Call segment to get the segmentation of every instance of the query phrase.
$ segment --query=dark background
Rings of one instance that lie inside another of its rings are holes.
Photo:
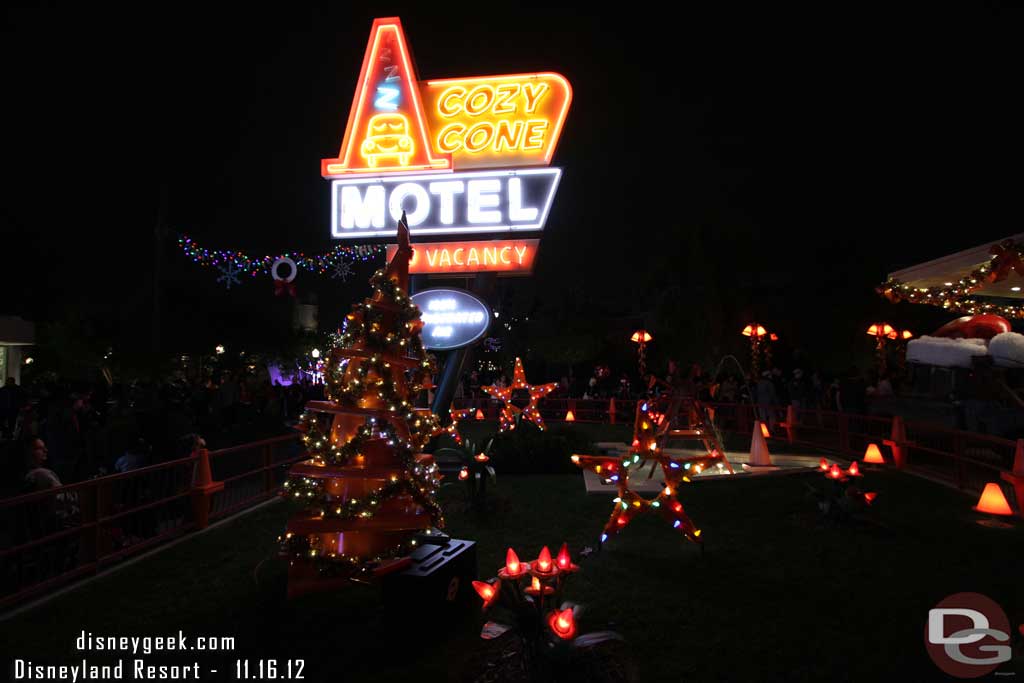
[[[783,337],[779,354],[789,362],[843,369],[872,352],[864,328],[878,318],[924,333],[949,319],[938,310],[884,303],[872,290],[892,270],[1020,232],[1019,192],[1024,144],[1020,87],[1022,10],[981,3],[906,12],[862,4],[796,10],[676,9],[671,16],[618,4],[614,13],[488,5],[297,5],[216,7],[175,4],[120,7],[48,4],[6,10],[0,49],[3,71],[4,187],[0,218],[6,246],[1,313],[23,315],[65,335],[69,344],[112,346],[120,350],[150,350],[156,251],[162,251],[160,350],[187,351],[217,343],[274,346],[285,333],[291,302],[273,296],[270,278],[251,279],[227,293],[215,280],[218,272],[191,264],[175,247],[174,232],[186,232],[210,248],[233,248],[256,254],[329,250],[328,183],[319,177],[319,159],[337,154],[373,16],[401,15],[421,79],[554,69],[569,78],[575,95],[554,162],[566,170],[544,236],[534,278],[503,281],[498,301],[506,320],[518,319],[515,343],[531,351],[599,338],[583,355],[627,357],[632,350],[619,333],[643,323],[656,335],[651,354],[713,363],[725,352],[744,353],[741,326],[755,318]],[[299,293],[318,297],[322,327],[332,329],[355,297],[363,296],[372,267],[362,266],[347,284],[301,272]],[[167,187],[168,240],[154,247],[160,188]]]

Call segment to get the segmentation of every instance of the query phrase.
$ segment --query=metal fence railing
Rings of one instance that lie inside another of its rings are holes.
[[[0,610],[49,591],[181,535],[197,529],[195,474],[198,454],[124,473],[0,500]],[[289,464],[301,459],[298,435],[287,435],[208,453],[214,479],[225,486],[202,503],[209,506],[209,519],[224,517],[275,495]]]

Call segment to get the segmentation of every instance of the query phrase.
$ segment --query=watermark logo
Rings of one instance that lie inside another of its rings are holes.
[[[1010,627],[1008,618],[1000,606],[986,596],[976,593],[957,593],[946,598],[929,611],[925,632],[926,649],[933,662],[948,675],[960,678],[975,678],[987,675],[1012,658]]]

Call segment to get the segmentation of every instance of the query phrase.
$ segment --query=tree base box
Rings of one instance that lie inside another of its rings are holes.
[[[451,617],[464,611],[476,595],[472,585],[477,576],[476,542],[452,538],[442,545],[424,544],[416,548],[409,557],[412,563],[408,568],[384,576],[382,583],[385,603],[390,607],[404,611],[413,606],[434,618],[443,615]]]

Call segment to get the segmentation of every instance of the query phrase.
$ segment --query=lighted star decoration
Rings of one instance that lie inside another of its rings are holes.
[[[614,501],[615,506],[602,532],[601,544],[618,533],[635,517],[646,512],[658,513],[683,533],[688,540],[699,544],[703,543],[702,532],[687,515],[678,497],[679,487],[690,482],[692,477],[711,467],[719,467],[733,472],[723,451],[716,447],[717,442],[700,417],[702,410],[693,412],[696,417],[687,431],[689,436],[703,439],[708,450],[703,456],[674,457],[662,451],[662,441],[669,433],[670,416],[655,412],[649,401],[643,401],[637,407],[633,442],[626,456],[606,456],[572,455],[572,461],[581,468],[592,470],[606,483],[616,483],[619,492]],[[633,491],[630,485],[630,475],[639,476],[644,467],[649,465],[652,469],[660,465],[664,481],[660,492],[654,499],[648,499]]]
[[[527,383],[521,358],[516,357],[513,380],[509,387],[500,388],[493,385],[480,387],[482,391],[504,403],[500,416],[499,431],[503,432],[515,428],[516,422],[516,416],[521,414],[523,419],[531,421],[542,431],[546,429],[544,422],[537,407],[537,403],[557,387],[557,383],[552,383],[534,386]],[[529,393],[529,404],[522,409],[512,404],[512,396],[514,391],[525,390]]]
[[[451,420],[450,424],[444,428],[444,432],[450,435],[457,444],[461,445],[464,442],[458,429],[458,422],[474,415],[474,411],[471,407],[458,410],[449,410]]]

